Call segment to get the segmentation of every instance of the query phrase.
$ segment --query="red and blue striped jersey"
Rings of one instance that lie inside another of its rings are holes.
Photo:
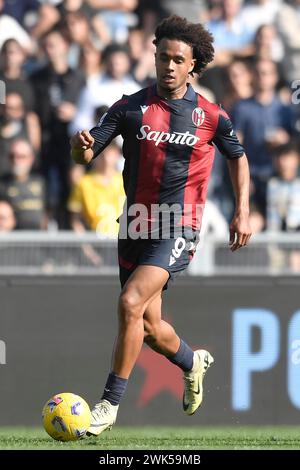
[[[127,197],[127,208],[134,204],[142,204],[149,209],[151,205],[178,204],[182,209],[181,225],[191,225],[196,230],[200,229],[202,213],[197,211],[197,207],[204,207],[209,179],[215,154],[215,145],[229,160],[243,156],[244,150],[238,140],[228,116],[222,108],[210,102],[195,92],[190,84],[183,99],[168,100],[158,96],[155,85],[129,96],[125,96],[113,105],[102,118],[97,126],[90,131],[95,140],[93,149],[95,157],[120,133],[123,138],[123,153],[125,160],[123,175],[124,187]]]

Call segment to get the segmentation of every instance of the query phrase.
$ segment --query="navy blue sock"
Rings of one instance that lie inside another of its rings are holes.
[[[180,345],[179,349],[175,355],[167,357],[167,359],[171,361],[173,363],[178,366],[185,372],[187,372],[191,370],[193,366],[193,359],[194,353],[192,349],[181,339],[180,340]]]
[[[128,379],[125,379],[118,376],[113,372],[111,372],[108,377],[104,390],[102,397],[102,399],[104,399],[108,401],[113,405],[119,405],[120,402],[125,392],[126,387],[127,385]]]

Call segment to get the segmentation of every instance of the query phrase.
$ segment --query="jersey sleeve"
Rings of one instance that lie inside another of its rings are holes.
[[[129,100],[124,97],[114,104],[102,117],[99,122],[95,127],[90,130],[90,133],[95,140],[95,142],[92,148],[95,158],[104,150],[115,137],[122,133],[124,118],[126,114],[126,106]]]
[[[233,128],[232,122],[226,112],[220,108],[218,118],[217,126],[213,142],[217,147],[220,152],[228,159],[232,159],[239,158],[243,156],[245,152],[243,146],[241,145]]]

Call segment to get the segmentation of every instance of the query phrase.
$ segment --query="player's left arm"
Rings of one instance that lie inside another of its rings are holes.
[[[250,177],[248,161],[246,156],[244,153],[243,156],[239,158],[228,160],[228,166],[236,200],[236,204],[234,216],[230,225],[230,239],[229,243],[231,251],[234,251],[242,247],[247,245],[251,236],[251,230],[249,220],[249,197]]]
[[[235,195],[236,204],[235,205],[235,212],[230,227],[230,239],[229,243],[231,251],[235,251],[240,248],[247,245],[251,236],[251,230],[249,220],[249,205],[250,183],[250,175],[248,161],[243,148],[238,139],[235,133],[230,119],[224,110],[220,110],[216,132],[213,141],[216,145],[222,154],[226,156],[231,179]]]

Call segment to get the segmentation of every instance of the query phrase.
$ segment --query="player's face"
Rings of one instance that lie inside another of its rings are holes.
[[[193,59],[193,51],[191,46],[181,41],[163,38],[158,44],[155,56],[157,79],[159,87],[168,91],[174,91],[181,88],[187,82],[189,74],[193,70],[195,63],[195,59]]]

